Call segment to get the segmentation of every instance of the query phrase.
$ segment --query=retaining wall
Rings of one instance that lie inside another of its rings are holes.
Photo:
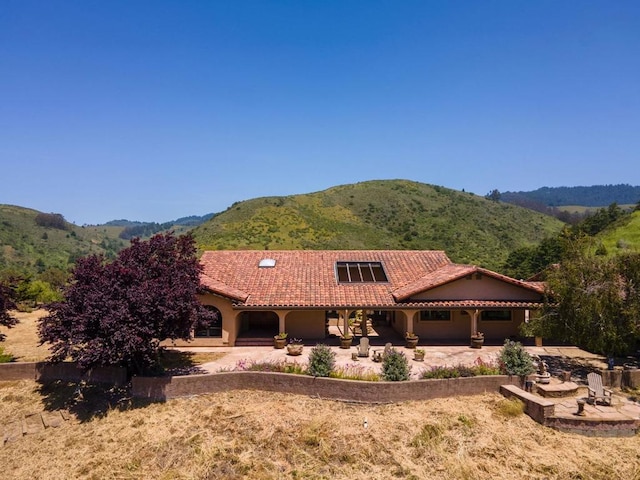
[[[478,394],[486,392],[498,392],[501,384],[520,384],[519,377],[501,376],[482,376],[451,379],[436,379],[400,382],[368,382],[349,380],[314,377],[303,375],[266,372],[225,372],[212,374],[170,377],[132,377],[132,396],[156,400],[164,400],[192,395],[243,389],[271,391],[306,395],[329,399],[368,403],[384,403]]]
[[[86,372],[82,370],[73,362],[65,362],[52,364],[44,362],[17,362],[0,364],[0,381],[27,380],[33,380],[43,382],[48,382],[58,380],[74,382],[83,381],[91,383],[101,383],[121,386],[127,384],[127,376],[125,368],[115,367],[100,367]]]

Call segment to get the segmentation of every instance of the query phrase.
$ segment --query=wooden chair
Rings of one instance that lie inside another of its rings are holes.
[[[369,355],[369,350],[370,346],[369,343],[369,339],[366,337],[362,337],[358,346],[358,357],[368,357]]]
[[[612,397],[612,391],[604,387],[603,388],[602,377],[600,374],[592,372],[587,375],[588,385],[588,400],[591,401],[592,400],[595,404],[599,399],[603,404],[611,405]]]

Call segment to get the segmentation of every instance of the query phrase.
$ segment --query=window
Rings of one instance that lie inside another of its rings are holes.
[[[511,321],[511,310],[486,310],[481,312],[481,321]]]
[[[196,324],[194,331],[194,338],[205,338],[209,337],[220,338],[222,337],[222,317],[220,312],[215,306],[205,305],[205,308],[215,313],[215,319],[210,322],[206,327]]]
[[[336,262],[336,274],[338,282],[345,283],[388,282],[387,277],[380,262]]]
[[[420,321],[450,321],[451,318],[450,311],[446,310],[421,310],[420,313]]]

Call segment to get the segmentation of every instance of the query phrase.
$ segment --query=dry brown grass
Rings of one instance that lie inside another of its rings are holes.
[[[41,361],[50,355],[47,345],[39,346],[39,338],[37,332],[38,320],[48,312],[41,309],[32,312],[12,312],[12,316],[18,319],[19,323],[14,327],[10,329],[3,328],[6,338],[2,345],[6,353],[10,353],[18,361],[24,362]]]
[[[282,479],[286,478],[325,479],[417,478],[452,479],[640,479],[640,443],[638,438],[610,439],[564,434],[538,425],[525,415],[505,416],[498,408],[503,397],[494,394],[377,406],[348,404],[295,395],[247,391],[234,391],[143,405],[130,404],[126,409],[112,408],[103,415],[88,417],[85,422],[69,421],[62,427],[27,436],[0,449],[0,462],[13,479],[48,479],[71,478],[104,479]],[[48,400],[35,383],[23,381],[0,384],[0,424],[42,408]]]

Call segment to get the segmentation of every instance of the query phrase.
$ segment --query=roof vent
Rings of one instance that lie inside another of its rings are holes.
[[[275,267],[276,263],[275,259],[266,258],[259,261],[259,268],[271,268]]]

